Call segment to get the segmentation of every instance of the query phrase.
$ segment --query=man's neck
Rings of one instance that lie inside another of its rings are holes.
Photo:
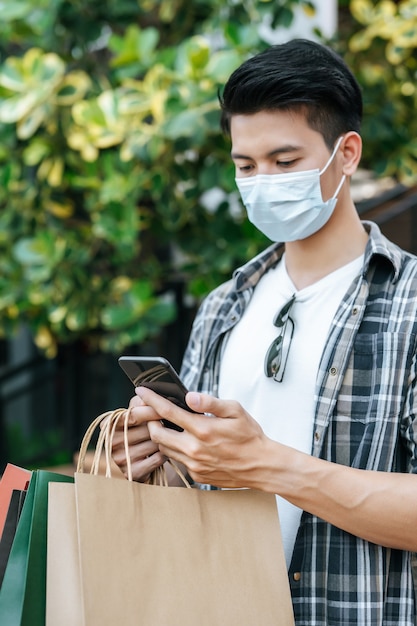
[[[368,236],[355,210],[347,212],[343,218],[338,218],[335,214],[319,232],[304,240],[287,243],[285,247],[286,251],[286,266],[288,274],[298,290],[313,284],[327,275],[354,260],[364,253]]]

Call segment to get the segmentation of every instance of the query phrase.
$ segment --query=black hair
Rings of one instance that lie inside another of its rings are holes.
[[[226,134],[230,134],[230,120],[233,115],[242,114],[252,114],[262,111],[285,110],[303,112],[310,127],[321,133],[330,150],[340,135],[351,130],[359,133],[362,115],[362,96],[360,88],[353,74],[339,55],[324,45],[306,39],[295,39],[286,43],[272,46],[246,61],[232,73],[219,97],[222,110],[221,127]]]

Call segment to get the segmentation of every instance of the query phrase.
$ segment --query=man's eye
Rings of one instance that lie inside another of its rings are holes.
[[[296,162],[296,160],[292,159],[294,160],[281,161],[277,161],[277,166],[285,168],[293,166]]]

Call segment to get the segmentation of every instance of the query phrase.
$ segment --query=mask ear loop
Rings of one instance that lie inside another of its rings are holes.
[[[340,136],[329,159],[325,166],[323,168],[319,173],[320,177],[326,171],[332,162],[337,152],[344,137],[345,136]]]
[[[337,152],[344,137],[343,135],[339,137],[339,138],[330,157],[328,161],[321,171],[319,173],[320,176],[326,171],[332,162]],[[343,174],[340,182],[332,198],[333,199],[337,198],[338,195],[346,179],[346,175],[344,174]]]
[[[346,179],[346,175],[344,174],[343,174],[340,182],[333,196],[333,199],[337,198],[338,195]]]

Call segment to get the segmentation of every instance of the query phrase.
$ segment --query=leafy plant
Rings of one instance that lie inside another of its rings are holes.
[[[273,26],[291,23],[293,7],[300,5],[311,11],[312,4],[303,0],[227,2],[223,0],[155,0],[108,2],[69,0],[6,0],[2,2],[0,92],[0,331],[5,337],[23,322],[31,326],[37,345],[49,356],[55,356],[58,344],[81,337],[95,347],[116,352],[156,334],[177,312],[168,286],[179,280],[188,282],[190,292],[198,297],[229,274],[234,266],[258,250],[263,240],[245,221],[232,186],[233,177],[226,143],[220,132],[217,91],[233,69],[249,54],[267,45],[260,37],[258,25],[267,16]]]
[[[347,41],[346,59],[354,70],[363,87],[365,111],[363,133],[365,138],[364,147],[364,163],[378,174],[392,176],[407,185],[415,185],[417,170],[417,118],[415,113],[417,108],[417,0],[382,0],[375,2],[368,0],[350,0],[350,11],[353,19],[350,23]]]
[[[81,338],[100,350],[119,352],[158,333],[177,314],[171,288],[178,281],[186,283],[189,293],[196,299],[230,275],[232,269],[260,250],[268,241],[247,222],[234,187],[228,143],[220,132],[217,93],[229,75],[246,57],[268,45],[261,37],[259,26],[263,21],[273,28],[288,28],[295,8],[301,7],[311,14],[315,4],[305,0],[192,0],[120,0],[116,2],[92,0],[5,0],[1,2],[0,41],[0,335],[7,336],[23,323],[31,327],[36,343],[49,356],[55,356],[59,344]],[[389,1],[351,0],[348,27],[337,43],[364,86],[366,114],[364,164],[382,174],[390,174],[407,183],[415,181],[417,153],[416,134],[416,0]]]

